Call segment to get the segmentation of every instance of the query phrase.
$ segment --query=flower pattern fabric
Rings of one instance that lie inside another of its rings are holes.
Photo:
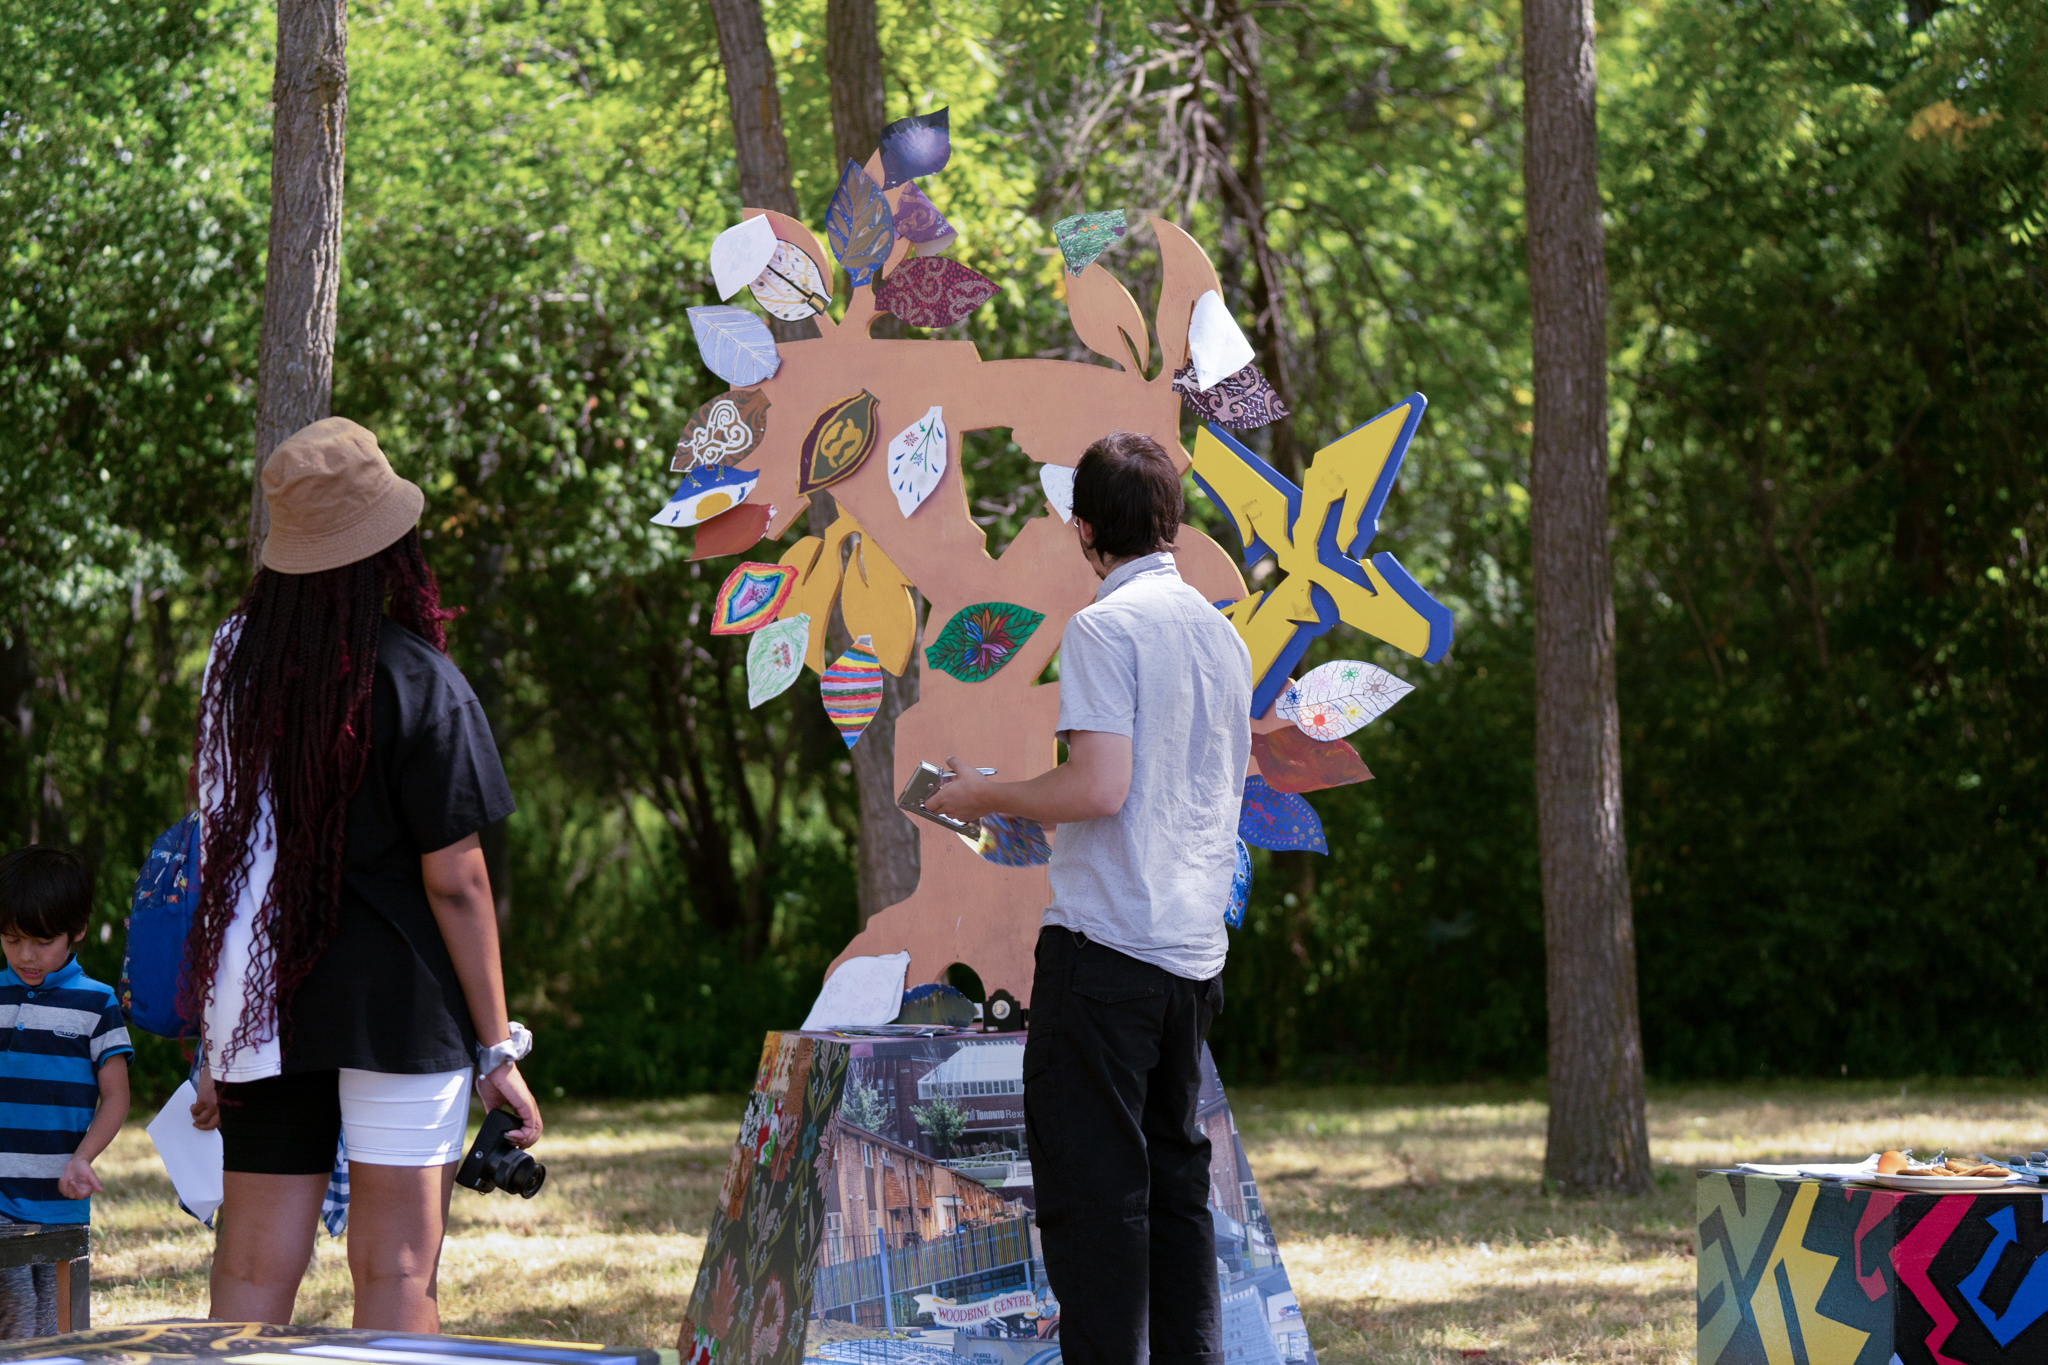
[[[1190,365],[1175,371],[1170,384],[1186,406],[1198,419],[1238,430],[1252,430],[1290,415],[1277,392],[1253,363],[1228,376],[1206,391],[1199,389],[1195,368]]]
[[[836,1119],[845,1085],[850,1049],[845,1043],[784,1033],[768,1035],[732,1163],[750,1172],[738,1204],[715,1207],[695,1286],[687,1306],[689,1358],[730,1364],[799,1365],[824,1233],[831,1146],[826,1136]]]

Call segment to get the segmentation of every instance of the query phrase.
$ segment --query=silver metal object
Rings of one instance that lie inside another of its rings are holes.
[[[928,762],[921,762],[899,796],[898,807],[913,815],[928,820],[972,840],[979,840],[982,832],[978,821],[963,821],[928,810],[924,804],[926,799],[941,788],[946,780],[955,775]],[[994,770],[982,770],[984,775],[993,775]]]

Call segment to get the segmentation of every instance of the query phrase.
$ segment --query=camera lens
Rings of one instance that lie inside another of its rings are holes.
[[[493,1176],[495,1184],[505,1191],[530,1199],[540,1191],[546,1179],[546,1166],[527,1153],[513,1148],[499,1155],[494,1164]]]

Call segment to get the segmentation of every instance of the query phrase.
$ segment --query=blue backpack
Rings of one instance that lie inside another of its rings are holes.
[[[200,893],[199,873],[201,840],[199,815],[194,811],[156,839],[136,881],[126,928],[126,942],[118,995],[133,1026],[173,1040],[196,1036],[196,1024],[182,1016],[179,1005],[185,970],[186,942]]]

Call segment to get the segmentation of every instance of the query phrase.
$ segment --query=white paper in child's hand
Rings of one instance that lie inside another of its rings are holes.
[[[840,964],[825,983],[801,1028],[807,1031],[846,1025],[870,1026],[891,1023],[900,1012],[909,956],[906,950],[895,954],[850,958]]]
[[[171,1179],[180,1201],[203,1223],[223,1201],[223,1143],[219,1130],[203,1131],[192,1126],[191,1109],[197,1098],[193,1082],[186,1080],[146,1128]]]

